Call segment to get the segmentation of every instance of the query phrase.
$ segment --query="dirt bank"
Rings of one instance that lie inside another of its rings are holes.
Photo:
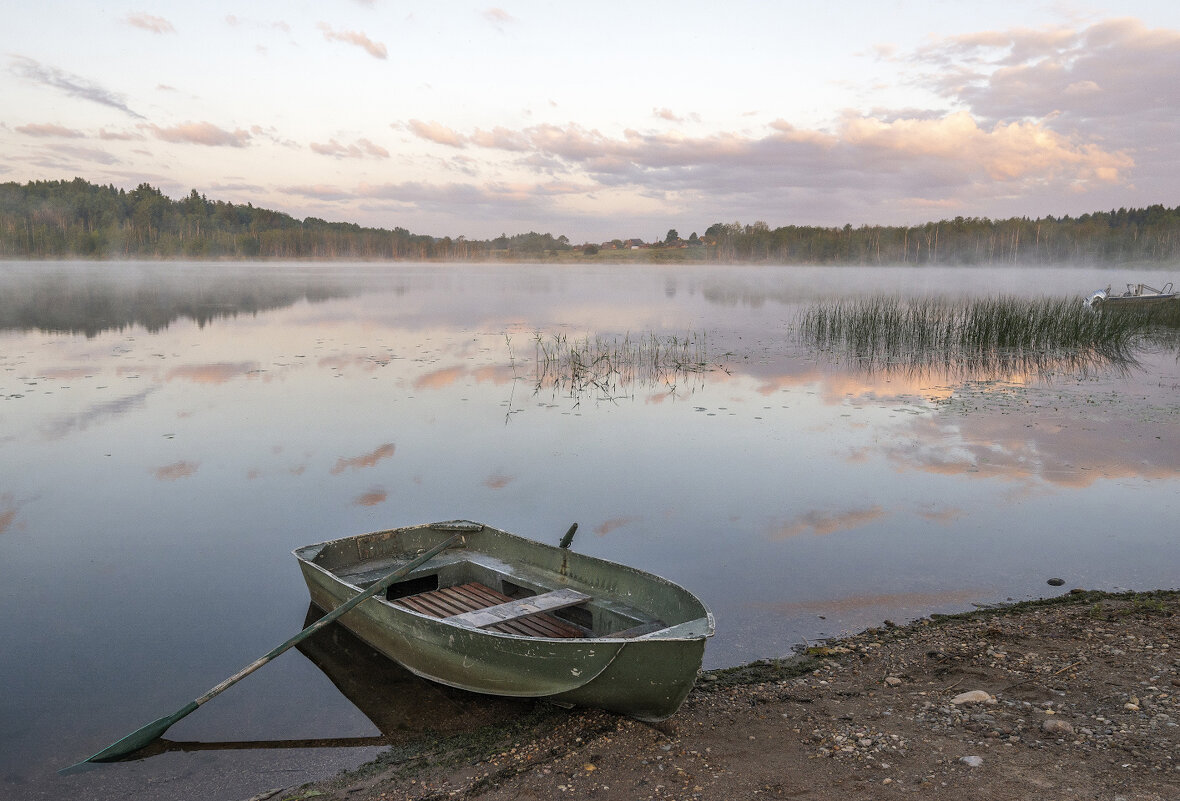
[[[624,799],[888,798],[892,797],[996,799],[1178,799],[1180,793],[1180,592],[1118,595],[1092,593],[867,631],[811,650],[797,658],[704,673],[681,711],[656,727],[595,711],[564,711],[541,705],[518,722],[457,737],[427,739],[393,750],[361,770],[322,783],[275,791],[266,798],[338,800],[475,798],[493,800],[571,798]]]

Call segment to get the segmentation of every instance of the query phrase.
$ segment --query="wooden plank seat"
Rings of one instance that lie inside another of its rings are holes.
[[[582,602],[590,597],[571,590],[562,590],[522,599],[513,599],[478,582],[433,590],[390,601],[395,605],[437,618],[455,618],[499,608],[501,621],[480,626],[489,630],[526,636],[567,638],[585,637],[587,633],[579,627],[543,611],[531,611],[536,607],[546,605],[549,600],[557,603],[557,607],[549,606],[548,612]],[[505,614],[511,612],[510,607],[519,607],[519,615]]]

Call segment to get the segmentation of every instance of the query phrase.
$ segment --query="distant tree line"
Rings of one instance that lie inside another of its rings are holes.
[[[350,223],[335,223],[312,217],[299,220],[285,213],[205,198],[194,189],[185,198],[173,201],[145,182],[132,191],[92,184],[78,177],[71,181],[37,181],[24,184],[0,183],[0,257],[47,258],[78,257],[109,258],[343,259],[474,260],[497,258],[537,257],[570,248],[567,238],[532,232],[482,241],[414,234],[403,228],[369,228]]]
[[[172,200],[145,182],[130,191],[75,180],[0,183],[0,257],[23,258],[371,259],[468,261],[552,257],[572,251],[568,238],[533,232],[482,240],[416,235],[403,228],[372,228],[309,217],[299,220],[285,213],[205,198],[194,189],[181,200]],[[785,226],[772,229],[765,223],[714,223],[698,241],[695,233],[685,245],[700,245],[694,258],[718,262],[761,262],[787,264],[1005,264],[1106,263],[1180,260],[1180,209],[1156,205],[1141,209],[1121,209],[1069,217],[991,219],[962,217],[914,226]],[[659,245],[680,243],[674,228]],[[598,246],[577,249],[580,256],[595,256]],[[620,250],[633,241],[614,240]]]
[[[711,245],[709,256],[721,262],[747,261],[796,264],[955,264],[972,265],[1077,263],[1098,264],[1138,261],[1180,261],[1180,209],[1154,205],[1141,209],[1121,209],[1072,217],[1014,218],[999,220],[960,217],[916,226],[869,226],[834,228],[802,226],[786,226],[772,229],[762,221],[751,225],[716,223],[707,229],[704,239]]]

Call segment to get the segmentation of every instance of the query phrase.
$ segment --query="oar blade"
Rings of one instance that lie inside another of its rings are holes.
[[[58,772],[63,773],[88,763],[113,761],[142,749],[163,735],[172,725],[199,707],[195,700],[171,715],[156,720],[147,724],[79,763]]]

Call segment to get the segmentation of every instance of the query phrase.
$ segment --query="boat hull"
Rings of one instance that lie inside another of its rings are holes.
[[[545,698],[556,702],[602,708],[644,720],[661,720],[675,713],[693,686],[702,661],[706,638],[713,633],[713,618],[701,602],[677,585],[642,571],[529,541],[483,526],[467,538],[465,546],[448,555],[440,566],[425,565],[417,574],[429,574],[435,567],[443,577],[459,563],[499,567],[507,580],[528,581],[546,587],[569,586],[591,594],[608,606],[626,604],[628,609],[648,610],[666,624],[662,629],[637,637],[594,636],[566,638],[524,636],[462,626],[405,608],[381,597],[366,600],[339,621],[373,648],[424,678],[473,692],[503,696]],[[331,544],[331,552],[375,550],[383,557],[411,553],[452,530],[426,526],[364,535],[295,551],[314,604],[331,611],[363,589],[315,560]]]

